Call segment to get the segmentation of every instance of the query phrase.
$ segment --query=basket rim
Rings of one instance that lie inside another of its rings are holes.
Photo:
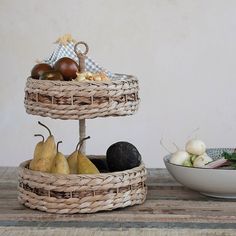
[[[59,174],[44,172],[27,169],[26,166],[32,159],[29,159],[19,164],[18,168],[24,171],[27,171],[32,174],[36,174],[35,173],[43,175],[46,177],[53,177],[51,176],[57,177],[55,176],[62,177],[67,177],[68,179],[68,176],[72,177],[89,178],[102,177],[115,176],[124,174],[128,174],[132,173],[137,172],[143,169],[146,169],[143,161],[141,161],[140,165],[136,167],[122,171],[109,172],[96,174]]]
[[[82,84],[86,85],[89,84],[96,85],[103,84],[108,85],[114,83],[125,82],[129,79],[134,79],[132,80],[138,81],[137,77],[133,75],[128,74],[124,74],[116,73],[113,75],[120,76],[121,78],[111,79],[112,80],[106,81],[79,81],[73,80],[69,81],[51,80],[44,80],[34,79],[30,76],[27,77],[27,81],[30,82],[38,81],[36,82],[42,84],[47,84],[64,85],[75,85]],[[122,77],[122,76],[126,76],[128,78],[123,78]]]

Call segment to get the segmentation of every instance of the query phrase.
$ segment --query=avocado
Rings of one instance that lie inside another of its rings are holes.
[[[116,171],[122,171],[136,167],[140,165],[141,161],[141,156],[139,152],[136,147],[133,144],[123,141],[112,144],[107,150],[106,155],[107,163],[108,167],[111,172]]]

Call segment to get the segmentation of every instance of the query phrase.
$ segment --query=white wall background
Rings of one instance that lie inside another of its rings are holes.
[[[85,40],[90,45],[90,56],[109,69],[114,72],[134,74],[139,78],[140,86],[141,105],[138,113],[134,116],[122,118],[100,118],[87,121],[87,132],[92,138],[87,144],[88,153],[97,154],[104,154],[109,145],[120,140],[125,140],[134,144],[142,154],[144,161],[148,167],[163,167],[162,157],[167,153],[159,144],[161,137],[165,137],[167,143],[172,140],[181,147],[194,129],[201,127],[196,135],[206,142],[208,147],[231,146],[236,147],[236,111],[235,107],[236,97],[236,0],[121,0],[117,1],[103,0],[62,0],[58,1],[14,0],[0,0],[0,136],[0,165],[7,166],[15,166],[27,159],[31,158],[37,139],[32,136],[42,130],[37,124],[38,119],[49,125],[58,140],[62,139],[64,142],[61,148],[64,153],[71,153],[78,139],[78,121],[63,121],[27,115],[24,109],[24,88],[26,79],[36,59],[46,58],[56,46],[52,44],[59,36],[69,32],[78,40]]]

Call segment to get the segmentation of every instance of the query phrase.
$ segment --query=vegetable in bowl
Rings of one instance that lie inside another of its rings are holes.
[[[206,147],[205,143],[201,140],[197,139],[192,139],[188,141],[185,146],[185,150],[179,150],[174,153],[171,154],[171,158],[169,160],[170,163],[178,165],[182,165],[188,167],[202,167],[209,163],[213,161],[212,158],[207,155],[206,151]]]
[[[206,146],[204,142],[202,140],[196,139],[192,139],[190,140],[189,140],[186,144],[185,148],[187,152],[193,155],[199,156],[204,154],[206,150]]]
[[[198,139],[192,139],[187,142],[185,146],[185,150],[181,150],[179,149],[175,152],[174,153],[168,152],[171,154],[169,159],[168,160],[171,164],[180,165],[180,166],[189,167],[202,168],[215,169],[219,168],[236,169],[236,149],[207,149],[205,144],[202,140]],[[216,154],[215,150],[221,150],[221,151],[216,157]],[[211,151],[212,150],[214,150],[214,156]],[[163,145],[161,141],[161,145],[165,148],[168,151]]]

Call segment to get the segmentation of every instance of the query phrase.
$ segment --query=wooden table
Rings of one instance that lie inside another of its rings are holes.
[[[148,187],[148,193],[146,202],[142,205],[133,206],[108,212],[103,212],[92,214],[59,215],[46,213],[29,209],[19,204],[17,200],[17,169],[12,167],[0,167],[0,235],[15,235],[19,236],[38,235],[78,235],[78,233],[85,236],[94,235],[106,236],[127,235],[175,235],[236,235],[236,201],[230,200],[223,200],[205,197],[178,184],[168,173],[165,169],[148,169],[149,174],[147,183]]]

